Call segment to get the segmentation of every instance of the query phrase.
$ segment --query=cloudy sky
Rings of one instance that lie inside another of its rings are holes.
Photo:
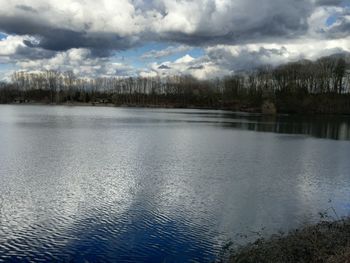
[[[343,52],[350,52],[350,0],[117,0],[0,0],[0,79],[6,79],[15,70],[37,71],[50,69],[64,71],[72,69],[76,75],[89,77],[104,76],[162,76],[178,74],[190,74],[201,79],[218,77],[265,64],[276,65],[300,59],[316,59],[322,56]]]

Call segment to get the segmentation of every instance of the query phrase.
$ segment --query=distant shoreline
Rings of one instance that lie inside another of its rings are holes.
[[[11,82],[0,83],[0,103],[38,103],[73,106],[110,106],[156,108],[219,109],[239,112],[260,113],[268,115],[285,114],[311,115],[315,114],[350,115],[350,62],[347,56],[335,56],[322,58],[316,61],[307,61],[303,60],[274,67],[265,67],[246,72],[239,73],[215,79],[200,80],[190,76],[179,75],[166,78],[156,77],[130,77],[126,78],[106,77],[98,77],[89,79],[77,76],[70,72],[64,72],[49,70],[42,72],[14,72],[11,78]]]
[[[159,105],[151,104],[147,105],[139,104],[141,105],[135,104],[123,104],[103,103],[105,104],[99,103],[93,103],[89,102],[85,103],[83,102],[79,102],[55,103],[35,102],[31,102],[17,103],[13,102],[11,103],[0,103],[0,105],[9,105],[22,106],[26,105],[39,106],[70,106],[74,107],[77,106],[100,107],[105,107],[128,108],[143,108],[148,109],[146,108],[163,109],[190,109],[213,110],[217,110],[234,111],[248,113],[260,113],[262,112],[256,109],[238,110],[228,108],[208,107],[203,107],[191,105],[186,106],[172,105]]]
[[[262,111],[255,108],[247,109],[233,109],[229,108],[209,107],[203,107],[191,105],[187,106],[167,105],[145,105],[127,104],[123,104],[103,103],[105,104],[100,103],[96,103],[86,102],[88,103],[80,102],[54,103],[36,102],[31,102],[17,103],[13,102],[11,103],[0,103],[0,105],[25,106],[56,106],[79,107],[94,107],[127,108],[154,109],[182,109],[205,110],[211,110],[235,112],[245,113],[258,114],[269,116],[285,115],[298,116],[350,116],[350,114],[344,113],[318,113],[320,112],[314,113],[310,112],[300,113],[278,112],[274,114],[264,113]]]

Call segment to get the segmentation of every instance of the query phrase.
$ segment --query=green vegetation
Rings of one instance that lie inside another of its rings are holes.
[[[11,83],[1,83],[0,88],[0,103],[17,103],[34,102],[59,104],[68,103],[111,104],[118,106],[124,105],[129,106],[175,107],[225,109],[240,111],[273,113],[310,113],[333,114],[350,114],[350,65],[348,57],[339,55],[322,58],[314,62],[305,60],[284,65],[274,68],[268,66],[248,72],[240,73],[221,79],[201,81],[188,76],[181,76],[146,78],[137,77],[123,78],[102,78],[90,79],[78,78],[71,72],[64,72],[50,71],[35,73],[17,72],[13,74]]]

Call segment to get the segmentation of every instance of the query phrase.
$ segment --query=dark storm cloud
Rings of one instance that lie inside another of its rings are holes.
[[[308,25],[305,23],[301,23],[296,19],[287,18],[283,16],[275,15],[277,16],[270,17],[266,19],[263,24],[257,24],[250,28],[244,29],[244,28],[235,30],[222,35],[211,35],[196,33],[192,34],[188,34],[181,32],[173,32],[163,33],[161,39],[168,41],[178,42],[193,46],[201,46],[223,44],[235,44],[233,45],[252,43],[266,41],[270,41],[272,42],[279,39],[291,39],[305,34],[308,29]],[[244,23],[244,21],[239,21],[238,24]]]
[[[162,65],[157,68],[159,69],[166,69],[164,70],[168,69],[171,69],[171,67],[164,65]]]
[[[347,1],[341,0],[318,0],[316,3],[317,5],[322,6],[337,6],[342,4]]]
[[[9,34],[16,34],[23,35],[28,34],[32,35],[36,32],[44,32],[44,27],[41,23],[37,22],[33,22],[28,19],[25,17],[2,16],[0,16],[0,17],[0,30]]]
[[[330,38],[341,38],[346,37],[350,35],[350,21],[349,21],[344,18],[337,19],[339,20],[337,21],[340,23],[334,26],[328,31],[327,32],[327,36]]]
[[[62,51],[67,50],[71,48],[90,48],[94,50],[94,54],[103,56],[108,55],[110,50],[124,50],[132,47],[135,43],[130,39],[121,37],[113,33],[109,33],[89,34],[85,32],[81,32],[70,30],[55,28],[45,32],[45,34],[40,34],[42,37],[40,41],[39,46],[45,49],[53,50],[58,51]]]
[[[96,56],[108,56],[112,50],[124,50],[135,45],[135,41],[129,38],[123,38],[114,33],[99,33],[89,34],[83,31],[77,31],[59,28],[52,28],[24,18],[0,17],[0,30],[9,34],[28,35],[32,35],[37,37],[39,41],[35,44],[28,42],[24,43],[30,47],[42,48],[47,50],[56,51],[64,51],[73,48],[90,48]]]
[[[47,17],[41,15],[35,7],[21,4],[15,5],[15,9],[25,11],[19,15],[0,15],[0,29],[8,34],[33,35],[39,37],[40,41],[36,46],[44,49],[56,51],[63,51],[72,48],[89,48],[94,50],[94,54],[104,56],[108,55],[110,50],[121,50],[130,48],[145,41],[171,41],[195,46],[202,45],[229,44],[236,44],[268,40],[273,41],[283,38],[285,39],[297,37],[307,33],[309,27],[307,20],[317,6],[338,6],[344,1],[336,0],[320,0],[315,3],[310,0],[301,0],[285,1],[267,0],[260,2],[253,0],[239,0],[235,1],[227,0],[222,1],[225,5],[223,9],[217,1],[203,1],[198,0],[173,2],[168,0],[130,0],[130,4],[134,5],[135,15],[131,14],[130,19],[137,15],[144,18],[144,24],[138,25],[144,28],[133,35],[126,36],[117,32],[106,32],[101,26],[101,31],[90,31],[93,23],[98,23],[99,21],[86,21],[83,26],[84,30],[78,30],[70,26],[73,21],[71,17],[67,17],[67,24],[59,25],[53,25],[47,21]],[[182,18],[187,20],[185,26],[174,27]],[[107,24],[114,17],[106,17]],[[346,30],[348,26],[342,26],[338,30]],[[56,10],[45,7],[53,14]],[[89,1],[84,4],[89,9]],[[64,16],[65,12],[60,14]]]
[[[35,13],[37,13],[39,12],[35,9],[29,6],[25,5],[16,5],[16,8],[21,10],[23,11]]]
[[[256,1],[250,0],[236,2],[242,2],[240,9],[236,10],[237,9],[234,5],[230,6],[232,10],[221,10],[212,0],[211,5],[208,4],[198,20],[199,22],[197,28],[186,33],[181,27],[177,31],[170,27],[170,31],[165,29],[161,34],[162,39],[174,41],[196,46],[201,45],[230,44],[242,44],[250,42],[272,41],[282,39],[294,38],[306,34],[309,28],[307,20],[314,10],[314,6],[311,1],[300,0],[288,1],[279,1],[267,0],[261,3],[262,9]],[[168,15],[163,18],[164,23],[172,21],[166,17],[172,15],[171,9]]]
[[[217,48],[213,49],[208,52],[208,60],[216,63],[229,70],[234,71],[246,70],[259,67],[266,64],[268,60],[272,64],[277,63],[276,58],[279,59],[288,51],[284,47],[277,49],[260,47],[258,50],[241,49],[238,53],[234,55],[228,50]]]
[[[49,50],[35,48],[35,49],[28,47],[30,46],[26,46],[24,47],[21,46],[17,47],[15,54],[12,55],[11,58],[17,60],[25,59],[36,60],[42,59],[49,58],[53,57],[56,53],[56,52]],[[28,41],[24,41],[24,43],[26,42]]]
[[[229,10],[223,12],[219,10],[214,1],[209,1],[201,14],[201,10],[193,10],[198,18],[198,28],[191,33],[184,32],[180,29],[170,31],[165,28],[163,32],[153,33],[151,28],[147,28],[141,33],[144,38],[148,39],[159,34],[161,39],[196,45],[206,43],[239,42],[258,38],[280,36],[278,37],[300,34],[307,30],[307,25],[305,20],[312,10],[311,2],[298,0],[290,1],[285,1],[283,5],[282,3],[270,0],[263,3],[266,8],[265,13],[260,13],[256,6],[256,1],[249,0],[242,4],[248,14],[239,15],[234,13],[231,18]],[[21,17],[3,16],[0,17],[0,28],[8,33],[38,35],[42,38],[40,46],[46,49],[54,50],[58,51],[81,47],[85,48],[116,49],[124,49],[130,47],[133,43],[126,37],[120,37],[117,33],[112,34],[90,35],[83,31],[77,31],[64,27],[55,26],[57,27],[48,26],[44,18],[40,17],[40,13],[34,17],[26,17],[24,13]],[[155,8],[154,1],[134,1],[134,5],[143,8]],[[158,4],[159,9],[157,13],[164,13],[165,18],[173,12],[179,12],[176,10],[168,10],[160,4]],[[37,12],[36,9],[27,5],[17,5],[16,8],[29,12]],[[249,21],[254,19],[254,16],[262,16],[262,19],[258,19],[255,24]],[[222,22],[215,17],[222,15]],[[89,29],[90,24],[86,22],[86,29]],[[218,30],[211,31],[211,27]],[[165,24],[168,21],[163,19]]]
[[[117,51],[125,50],[148,43],[168,43],[168,47],[162,50],[156,47],[153,51],[146,52],[141,58],[159,60],[174,54],[186,52],[194,47],[201,47],[204,54],[192,60],[181,60],[174,66],[171,62],[163,63],[159,61],[154,68],[164,72],[175,72],[179,68],[194,71],[212,72],[227,69],[231,71],[255,67],[268,62],[275,64],[288,61],[291,54],[295,57],[306,52],[296,46],[302,46],[304,39],[311,43],[310,56],[318,56],[326,53],[324,46],[318,45],[318,41],[336,40],[348,37],[350,28],[348,0],[204,0],[106,0],[102,1],[92,0],[61,1],[47,0],[28,0],[24,5],[22,0],[0,0],[0,31],[19,38],[9,39],[2,53],[2,60],[7,56],[7,61],[28,60],[26,66],[32,67],[28,61],[43,59],[42,63],[36,60],[34,64],[43,67],[48,60],[54,67],[54,63],[66,63],[68,68],[75,67],[78,62],[82,64],[88,60],[90,64],[96,66],[88,74],[99,68],[99,64],[106,64],[102,71],[106,73],[111,66],[104,59],[111,57]],[[347,40],[340,43],[328,43],[327,50],[347,50]],[[234,46],[234,52],[229,51],[225,46]],[[289,43],[297,43],[288,47],[291,51],[284,48]],[[317,52],[313,52],[314,44],[317,45]],[[329,18],[336,23],[327,24]],[[250,45],[256,46],[246,48]]]
[[[202,65],[198,65],[200,66],[192,66],[187,69],[193,70],[204,69],[204,66]]]

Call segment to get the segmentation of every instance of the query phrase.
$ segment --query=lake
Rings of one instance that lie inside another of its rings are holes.
[[[265,116],[224,111],[178,109],[146,109],[130,108],[0,105],[0,262],[7,261],[112,262],[213,262],[229,240],[240,242],[254,238],[254,231],[267,235],[319,220],[319,213],[327,210],[333,218],[350,215],[350,117],[329,117]]]

